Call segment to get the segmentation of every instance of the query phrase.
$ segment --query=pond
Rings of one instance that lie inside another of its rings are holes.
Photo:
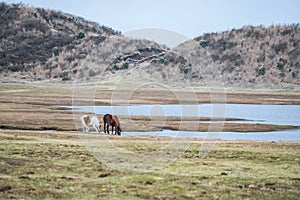
[[[67,107],[72,109],[87,112],[92,112],[97,114],[101,114],[112,113],[116,115],[128,115],[133,116],[137,115],[146,116],[192,116],[215,117],[219,117],[236,118],[249,120],[253,123],[261,123],[281,125],[289,125],[300,126],[300,105],[268,105],[246,104],[208,104],[186,105],[144,105],[135,104],[133,105],[102,106],[73,106]]]
[[[233,118],[244,119],[248,121],[230,121],[230,123],[258,123],[280,125],[287,125],[300,126],[300,105],[275,105],[241,104],[206,104],[184,105],[171,105],[167,104],[163,105],[155,105],[136,104],[132,105],[101,106],[74,106],[67,107],[75,110],[100,114],[112,113],[116,115],[128,115],[132,116],[136,115],[149,116],[189,116],[212,117]],[[230,132],[225,132],[219,135],[220,138],[226,140],[268,140],[272,141],[285,140],[300,140],[300,129],[296,130],[292,130],[282,131],[246,133]],[[139,133],[135,132],[123,134],[124,135],[134,135],[145,134],[149,135],[158,134],[161,136],[168,136],[175,137],[177,135],[177,131],[165,130],[160,132],[148,132]],[[207,133],[195,132],[197,133],[189,132],[182,132],[182,135],[198,138],[210,137]]]
[[[179,131],[165,130],[158,132],[130,132],[122,133],[124,137],[125,136],[163,136],[181,138],[179,137],[186,138],[206,138],[213,139],[213,138],[225,140],[249,140],[272,141],[300,141],[300,130],[295,129],[295,130],[274,131],[272,132],[225,132],[217,133],[203,132],[199,132]]]

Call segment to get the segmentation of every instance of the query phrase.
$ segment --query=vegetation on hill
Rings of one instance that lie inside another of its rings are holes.
[[[248,26],[223,32],[205,34],[184,43],[171,50],[167,47],[156,43],[152,41],[131,39],[124,36],[119,32],[96,23],[87,21],[82,18],[56,11],[39,8],[29,8],[19,4],[8,5],[0,2],[0,23],[1,27],[0,34],[0,77],[8,79],[47,80],[57,81],[97,79],[109,79],[113,76],[117,77],[126,71],[126,76],[133,76],[142,78],[151,77],[158,81],[169,83],[183,84],[187,82],[195,86],[204,85],[210,80],[215,80],[221,82],[226,86],[241,87],[254,87],[261,86],[271,88],[277,88],[298,87],[300,82],[300,24],[284,25],[275,25],[268,27],[260,26],[256,27]]]
[[[62,77],[68,79],[64,74],[66,70],[76,73],[76,70],[72,71],[71,69],[76,68],[91,50],[93,45],[98,45],[111,35],[119,34],[119,32],[105,26],[102,26],[96,23],[87,21],[82,18],[56,11],[39,8],[29,8],[25,7],[20,4],[15,4],[9,5],[2,2],[0,5],[0,23],[1,27],[0,32],[0,73],[7,75],[13,72],[19,72],[18,76],[30,76],[37,79],[52,78]]]
[[[217,33],[211,33],[205,34],[183,44],[176,48],[178,52],[183,52],[191,61],[196,67],[198,63],[193,63],[193,57],[204,57],[210,60],[211,65],[217,66],[220,75],[218,78],[216,73],[208,74],[202,69],[198,69],[204,76],[208,76],[213,79],[222,79],[226,85],[234,85],[247,86],[261,84],[269,86],[280,86],[280,84],[299,84],[300,80],[300,24],[294,24],[290,25],[275,25],[268,27],[260,26],[256,27],[252,26],[246,26],[240,29],[231,29],[233,30]]]

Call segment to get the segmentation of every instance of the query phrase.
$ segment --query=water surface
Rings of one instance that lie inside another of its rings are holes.
[[[156,132],[130,132],[122,133],[123,136],[163,136],[181,138],[204,138],[202,139],[209,138],[213,138],[225,140],[248,140],[271,141],[300,141],[300,130],[286,130],[282,131],[264,132],[245,132],[241,133],[239,132],[225,132],[219,133],[213,132],[215,133],[205,132],[196,132],[182,131],[162,130],[164,131]]]
[[[111,113],[115,115],[126,115],[133,116],[137,115],[146,116],[179,116],[190,117],[188,116],[197,117],[213,117],[236,118],[250,120],[248,121],[230,121],[230,123],[258,123],[280,125],[287,125],[300,126],[300,105],[268,105],[246,104],[206,104],[184,105],[139,105],[128,105],[106,106],[81,106],[67,107],[76,110],[86,112],[90,112],[98,114],[102,114]],[[211,133],[203,132],[173,131],[169,130],[165,130],[158,132],[127,132],[121,134],[124,136],[136,136],[140,135],[157,136],[182,137],[205,138],[216,138],[226,140],[253,140],[276,141],[300,141],[300,129],[290,130],[266,132],[249,132],[245,133],[235,132]]]
[[[207,104],[185,105],[168,105],[129,105],[107,106],[82,106],[68,107],[78,110],[88,112],[92,112],[97,114],[101,114],[112,113],[116,115],[128,115],[133,116],[137,115],[146,116],[184,116],[215,117],[236,118],[249,120],[255,123],[260,123],[280,125],[289,125],[300,126],[300,105],[268,105],[246,104]]]

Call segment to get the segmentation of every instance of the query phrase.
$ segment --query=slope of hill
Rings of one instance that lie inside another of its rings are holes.
[[[76,68],[87,55],[90,51],[93,45],[97,45],[104,41],[108,36],[120,34],[110,28],[100,25],[96,23],[87,21],[82,18],[60,12],[38,8],[28,8],[18,4],[8,5],[4,3],[0,3],[0,58],[0,73],[4,76],[12,76],[36,79],[44,79],[62,76],[62,72],[71,68]]]
[[[29,8],[18,4],[8,5],[4,3],[0,3],[0,50],[0,73],[1,81],[7,81],[24,79],[31,81],[47,80],[55,82],[73,80],[111,80],[125,75],[130,80],[138,78],[142,80],[149,79],[171,85],[183,86],[187,84],[196,86],[207,85],[207,81],[214,80],[230,87],[242,87],[253,88],[257,87],[272,88],[299,88],[300,78],[300,28],[299,24],[265,27],[261,26],[257,27],[250,26],[223,32],[205,34],[182,44],[173,49],[158,44],[152,41],[131,39],[124,36],[117,31],[66,13],[38,8]]]
[[[240,29],[236,29],[219,33],[215,33],[205,34],[178,46],[175,51],[180,52],[186,56],[202,75],[214,80],[218,79],[223,81],[225,85],[232,86],[253,87],[260,85],[267,87],[278,87],[290,85],[299,85],[300,81],[300,27],[298,23],[291,25],[281,25],[268,27],[258,26],[260,27],[246,26]],[[217,67],[219,73],[208,73],[205,68],[201,65],[197,67],[199,64],[199,59],[193,62],[195,57],[202,58],[202,60],[210,60],[209,64]]]
[[[122,35],[117,31],[93,22],[89,22],[81,18],[60,12],[38,8],[28,8],[18,4],[10,5],[1,2],[0,6],[1,16],[0,25],[5,28],[0,30],[1,47],[0,52],[0,75],[3,80],[17,80],[21,79],[32,80],[39,80],[64,81],[77,79],[77,80],[100,79],[120,76],[127,70],[129,76],[152,76],[159,80],[167,79],[168,80],[181,79],[185,78],[182,67],[187,61],[181,56],[171,51],[166,46],[158,44],[152,41],[130,39]],[[154,51],[159,51],[158,55]],[[144,72],[147,67],[147,73]]]

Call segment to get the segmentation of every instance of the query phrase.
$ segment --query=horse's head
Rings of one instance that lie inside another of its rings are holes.
[[[117,128],[117,134],[120,135],[121,135],[122,130],[120,126],[117,126],[116,130]]]

